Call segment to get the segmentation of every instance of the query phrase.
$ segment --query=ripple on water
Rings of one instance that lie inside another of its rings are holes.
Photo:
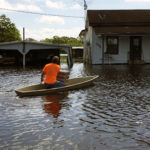
[[[150,65],[132,67],[124,65],[105,65],[107,66],[96,65],[90,66],[79,63],[76,63],[70,71],[70,77],[74,77],[99,74],[100,76],[96,81],[94,85],[87,88],[51,95],[34,97],[20,98],[15,93],[13,89],[32,84],[39,83],[41,70],[35,68],[23,70],[21,69],[8,69],[0,70],[0,130],[0,149],[39,149],[87,149],[120,150],[126,149],[130,150],[134,149],[139,150],[143,149],[148,150],[150,142],[150,126],[149,128],[150,120],[150,76],[149,78],[150,70]]]

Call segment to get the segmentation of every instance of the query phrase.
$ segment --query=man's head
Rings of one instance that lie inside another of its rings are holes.
[[[59,57],[58,56],[54,56],[52,59],[52,63],[60,64],[59,63]]]

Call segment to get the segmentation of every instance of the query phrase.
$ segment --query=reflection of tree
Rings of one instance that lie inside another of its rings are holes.
[[[63,95],[52,95],[46,96],[44,97],[45,101],[44,105],[43,105],[45,112],[49,114],[49,115],[53,115],[54,118],[58,118],[60,114],[60,111],[62,107],[60,101],[61,100],[67,95],[65,94],[66,95],[61,94]]]

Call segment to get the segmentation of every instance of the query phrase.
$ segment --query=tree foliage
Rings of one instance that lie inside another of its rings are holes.
[[[69,37],[63,36],[64,37],[55,36],[51,39],[46,38],[45,40],[42,40],[42,42],[46,42],[54,44],[62,44],[66,45],[79,46],[83,46],[83,44],[82,39],[78,38]]]
[[[0,16],[0,42],[4,42],[15,41],[20,41],[21,39],[20,33],[18,29],[16,28],[15,24],[11,22],[9,18],[5,17],[7,16],[3,14],[3,15]]]
[[[25,41],[35,42],[38,41],[32,38],[26,38]]]

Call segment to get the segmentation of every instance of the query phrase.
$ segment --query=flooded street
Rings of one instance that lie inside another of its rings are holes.
[[[79,77],[89,75],[97,75],[101,76],[96,80],[95,85],[85,88],[57,94],[33,97],[25,97],[21,98],[16,95],[14,89],[33,84],[40,83],[41,70],[38,68],[27,68],[25,70],[14,68],[0,68],[0,149],[3,150],[50,150],[125,150],[150,150],[150,65],[126,66],[128,65],[104,65],[106,66],[98,65],[89,66],[81,63],[75,63],[73,67],[70,71],[70,77]],[[67,66],[61,66],[65,68]]]

